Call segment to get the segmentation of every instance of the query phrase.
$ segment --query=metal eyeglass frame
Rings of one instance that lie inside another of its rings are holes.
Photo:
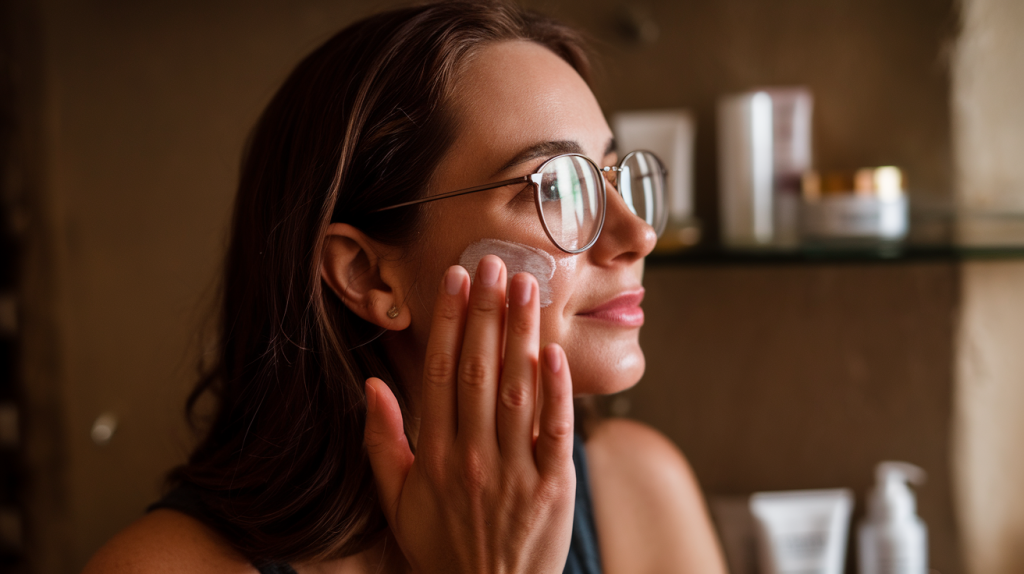
[[[667,171],[659,158],[648,150],[635,150],[624,156],[617,165],[600,168],[590,158],[578,153],[568,153],[555,156],[546,161],[532,174],[473,187],[453,191],[405,202],[373,210],[369,213],[376,213],[395,209],[503,187],[519,183],[533,183],[535,205],[544,230],[549,239],[562,251],[571,254],[578,254],[590,249],[601,235],[607,212],[607,174],[623,172],[622,165],[634,155],[641,152],[649,154],[657,160],[663,177],[667,177]],[[551,234],[543,212],[540,188],[544,170],[550,163],[568,156],[581,158],[588,163],[601,175],[602,187],[600,195],[601,207],[601,217],[595,235],[584,247],[573,250],[564,248]],[[616,189],[618,191],[616,174]]]

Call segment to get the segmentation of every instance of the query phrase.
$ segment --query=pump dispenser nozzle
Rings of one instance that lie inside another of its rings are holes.
[[[885,461],[876,465],[876,484],[870,495],[870,519],[874,521],[883,521],[904,520],[916,516],[916,503],[915,496],[908,486],[908,482],[919,485],[925,481],[926,474],[920,467],[906,462]]]

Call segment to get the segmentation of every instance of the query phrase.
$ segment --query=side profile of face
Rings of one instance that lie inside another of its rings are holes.
[[[642,293],[643,260],[657,241],[654,230],[631,212],[609,183],[607,214],[602,234],[592,248],[576,256],[559,250],[547,236],[536,211],[532,186],[523,183],[424,204],[426,222],[422,239],[397,261],[402,287],[395,288],[412,319],[394,344],[400,353],[423,353],[429,335],[433,304],[444,271],[482,242],[507,246],[509,242],[542,252],[536,260],[554,260],[554,270],[547,285],[550,302],[541,309],[541,343],[556,342],[562,345],[568,357],[576,395],[605,394],[624,390],[637,382],[645,369],[644,356],[637,342],[642,316],[628,309]],[[530,174],[551,157],[568,152],[583,153],[599,166],[614,165],[618,160],[610,129],[590,88],[570,65],[546,48],[528,41],[506,41],[485,47],[469,62],[457,86],[455,107],[460,127],[455,142],[428,184],[428,196]]]

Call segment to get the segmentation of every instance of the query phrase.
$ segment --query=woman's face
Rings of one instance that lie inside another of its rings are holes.
[[[403,336],[421,357],[428,338],[434,298],[445,269],[457,263],[467,247],[481,240],[496,239],[540,249],[554,258],[555,268],[550,284],[550,303],[541,309],[541,343],[556,342],[564,346],[569,362],[576,395],[620,392],[638,382],[646,365],[637,340],[642,317],[635,309],[636,297],[642,295],[643,260],[657,241],[654,230],[628,210],[622,199],[609,183],[607,215],[603,230],[595,245],[583,254],[571,255],[559,250],[545,233],[535,207],[532,186],[518,184],[425,204],[424,238],[407,254],[408,284],[413,285],[407,302],[413,321]],[[455,93],[455,109],[460,127],[455,142],[428,184],[428,196],[534,173],[549,157],[571,151],[582,153],[601,167],[617,163],[618,157],[612,146],[612,133],[590,88],[568,63],[537,43],[513,40],[485,47],[468,65]]]

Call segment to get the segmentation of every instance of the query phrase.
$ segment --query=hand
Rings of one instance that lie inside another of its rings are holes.
[[[449,267],[437,298],[424,367],[421,421],[416,452],[413,456],[403,430],[402,417],[395,397],[381,380],[372,378],[366,382],[367,412],[365,439],[385,517],[400,547],[415,572],[474,573],[562,573],[571,537],[576,478],[572,460],[573,414],[571,381],[565,353],[556,343],[539,350],[539,295],[535,277],[517,273],[510,285],[506,318],[506,270],[501,260],[490,254],[481,261],[472,287],[464,267]],[[543,407],[537,405],[538,363],[540,353],[544,358],[539,374]],[[540,408],[539,435],[534,433],[535,411]]]

